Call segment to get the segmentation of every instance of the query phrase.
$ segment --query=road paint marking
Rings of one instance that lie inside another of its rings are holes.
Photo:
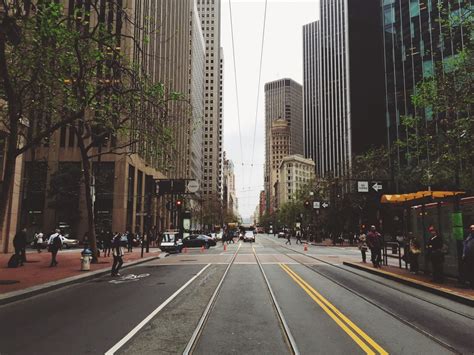
[[[302,288],[350,337],[367,353],[365,354],[375,355],[375,352],[362,340],[364,340],[374,348],[379,354],[384,355],[389,354],[385,350],[357,326],[344,315],[332,304],[297,274],[287,266],[280,263],[280,267]],[[358,337],[355,333],[359,335]]]
[[[106,355],[112,355],[117,351],[124,345],[135,335],[155,316],[165,307],[172,301],[186,288],[198,277],[209,267],[212,265],[208,264],[203,268],[172,295],[159,306],[143,320],[134,328],[123,338],[104,354]]]
[[[138,281],[143,278],[150,276],[149,272],[144,274],[138,274],[140,275],[131,274],[125,275],[118,279],[115,279],[108,282],[114,284],[119,284],[129,282],[133,282]]]

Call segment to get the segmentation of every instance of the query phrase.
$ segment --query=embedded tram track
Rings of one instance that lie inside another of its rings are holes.
[[[225,271],[207,305],[186,347],[183,352],[184,355],[193,354],[199,342],[201,336],[211,315],[217,300],[230,269],[234,264],[241,247],[241,243],[239,246],[227,266]],[[282,331],[289,349],[290,353],[296,355],[300,354],[293,336],[283,315],[272,288],[266,275],[262,265],[253,247],[252,248],[253,254],[256,260],[258,267],[261,272],[271,299],[273,307],[277,316]]]
[[[298,260],[292,256],[286,253],[282,253],[287,257],[299,264],[337,285],[341,287],[392,317],[404,324],[448,350],[456,354],[464,354],[452,345],[451,345],[441,340],[436,336],[422,329],[380,304],[363,295],[359,292],[345,285],[324,273]],[[279,248],[288,250],[295,253],[300,254],[323,263],[358,276],[365,279],[390,288],[399,292],[403,292],[398,289],[372,279],[367,279],[359,274],[338,266],[316,257],[308,255],[302,252],[281,245],[277,245]],[[409,293],[404,293],[404,294],[424,301],[430,304],[444,309],[471,320],[474,318],[468,315],[452,310]]]

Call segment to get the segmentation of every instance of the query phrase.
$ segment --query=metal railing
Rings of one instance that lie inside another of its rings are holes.
[[[398,259],[399,267],[402,268],[402,260],[405,262],[405,269],[408,269],[407,261],[402,258],[402,248],[398,242],[385,242],[383,248],[383,264],[387,266],[388,264],[388,258],[393,258]]]

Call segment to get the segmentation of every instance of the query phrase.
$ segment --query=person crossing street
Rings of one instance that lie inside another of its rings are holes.
[[[382,242],[382,238],[381,234],[377,231],[375,225],[371,225],[371,229],[367,235],[367,244],[371,251],[371,260],[375,268],[381,268],[381,267],[380,263],[382,258],[381,256]]]
[[[121,235],[118,233],[116,233],[112,240],[111,245],[112,248],[113,262],[111,273],[111,276],[120,276],[119,271],[123,264],[123,259],[124,251],[122,246],[121,245]]]

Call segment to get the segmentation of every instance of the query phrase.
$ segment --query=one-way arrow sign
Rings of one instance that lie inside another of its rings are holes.
[[[378,192],[383,189],[383,187],[381,183],[380,183],[377,182],[373,184],[372,187],[376,192]]]
[[[329,207],[329,203],[325,202],[324,202],[320,205],[324,208],[328,208]]]

